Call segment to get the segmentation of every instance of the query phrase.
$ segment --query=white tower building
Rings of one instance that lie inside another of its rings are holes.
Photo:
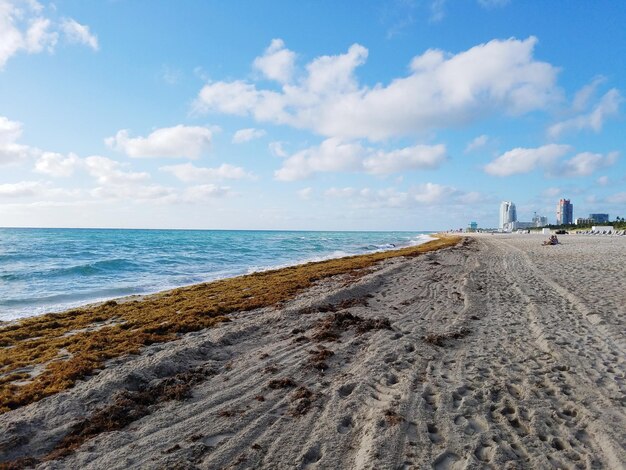
[[[514,203],[509,201],[502,201],[500,207],[500,224],[499,229],[503,230],[507,228],[507,224],[510,224],[517,221],[516,208]]]

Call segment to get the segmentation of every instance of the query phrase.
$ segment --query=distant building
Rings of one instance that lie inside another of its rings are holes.
[[[532,220],[532,227],[540,228],[548,225],[548,218],[543,216],[540,216],[535,213],[535,214]]]
[[[557,225],[564,225],[573,224],[573,206],[569,199],[560,199],[560,200],[557,206],[556,216],[557,218]]]
[[[514,203],[509,201],[502,201],[500,207],[500,229],[505,231],[505,225],[517,221],[516,208]]]
[[[527,222],[516,221],[512,222],[506,223],[503,229],[508,232],[518,230],[523,230],[535,227],[534,223],[532,222]]]
[[[609,221],[609,214],[601,213],[592,213],[588,215],[590,220],[591,219],[594,223],[608,223]]]
[[[478,227],[478,223],[473,221],[468,225],[467,232],[476,232]]]
[[[578,225],[591,225],[596,222],[591,218],[576,218],[575,220],[575,224]]]

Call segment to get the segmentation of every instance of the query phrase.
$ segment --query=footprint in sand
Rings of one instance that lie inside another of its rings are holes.
[[[352,417],[348,416],[344,416],[340,421],[337,427],[337,431],[341,434],[345,434],[349,432],[353,427],[354,425]]]
[[[495,453],[494,447],[488,444],[480,444],[474,453],[474,454],[479,461],[487,463],[491,462]]]
[[[355,389],[356,385],[355,383],[350,383],[348,384],[342,385],[338,390],[338,394],[342,397],[346,397],[350,395],[353,391]]]
[[[436,394],[427,386],[422,394],[422,398],[424,399],[425,403],[425,408],[430,411],[436,411],[437,409],[437,405]]]
[[[451,452],[446,451],[437,457],[433,464],[433,468],[436,470],[451,470],[455,468],[455,463],[459,461],[459,456]]]
[[[428,436],[431,442],[435,444],[436,444],[442,441],[443,439],[439,433],[438,428],[434,425],[436,424],[428,424],[427,427]]]
[[[320,448],[320,444],[315,444],[307,450],[307,452],[303,455],[302,460],[302,464],[300,468],[304,469],[317,462],[321,459],[322,455]]]

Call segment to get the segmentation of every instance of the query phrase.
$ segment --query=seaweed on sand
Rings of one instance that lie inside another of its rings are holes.
[[[357,278],[363,275],[378,262],[395,257],[413,257],[431,251],[456,245],[461,237],[442,237],[425,244],[392,251],[336,259],[268,271],[176,289],[147,297],[141,300],[113,301],[56,314],[50,314],[29,318],[0,327],[0,413],[33,403],[51,395],[70,388],[79,380],[89,376],[105,366],[107,360],[138,353],[147,345],[175,340],[185,333],[213,327],[229,320],[230,313],[277,305],[288,301],[320,280],[341,274]],[[25,381],[19,370],[40,366],[41,373]]]

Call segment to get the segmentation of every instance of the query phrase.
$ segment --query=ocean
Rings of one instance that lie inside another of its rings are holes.
[[[428,232],[326,232],[278,231],[156,230],[0,228],[0,320],[8,320],[63,310],[85,304],[135,294],[146,294],[176,287],[290,265],[419,244],[429,240]]]

